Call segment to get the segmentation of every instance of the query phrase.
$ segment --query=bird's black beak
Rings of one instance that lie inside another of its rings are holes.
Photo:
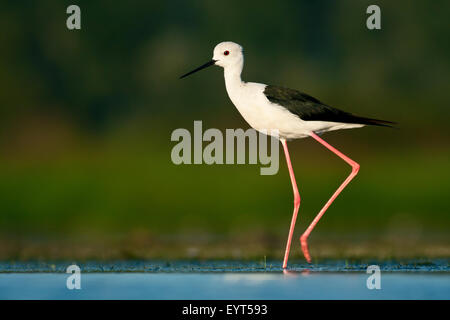
[[[179,79],[181,79],[190,75],[201,70],[206,68],[215,64],[217,60],[214,60],[214,59],[210,61],[195,69],[181,76]]]

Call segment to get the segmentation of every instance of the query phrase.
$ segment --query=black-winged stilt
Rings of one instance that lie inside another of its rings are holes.
[[[310,234],[320,219],[332,203],[347,185],[358,173],[360,165],[324,141],[318,134],[341,129],[358,128],[367,125],[390,126],[393,122],[356,116],[329,106],[306,94],[295,90],[281,87],[250,82],[241,81],[241,74],[244,63],[243,47],[233,42],[221,42],[214,48],[212,60],[188,73],[184,74],[182,78],[213,65],[222,66],[224,70],[225,83],[227,92],[232,102],[250,126],[259,131],[268,132],[272,130],[277,130],[284,150],[294,194],[294,208],[282,267],[286,269],[295,224],[300,204],[300,198],[287,146],[287,140],[302,138],[310,136],[341,158],[352,167],[351,173],[340,186],[320,211],[300,238],[302,250],[306,259],[310,264],[311,258],[308,250],[307,241]]]

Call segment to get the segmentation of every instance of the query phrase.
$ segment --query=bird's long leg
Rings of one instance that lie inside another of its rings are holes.
[[[281,143],[282,143],[287,163],[288,167],[294,195],[294,209],[290,227],[283,263],[283,269],[286,268],[290,250],[291,242],[294,230],[298,212],[300,204],[300,197],[297,186],[294,173],[291,162],[286,141],[285,139],[280,139]]]
[[[357,175],[360,165],[336,149],[329,144],[314,133],[311,133],[310,136],[316,140],[337,155],[351,166],[352,170],[350,174],[346,179],[335,192],[332,196],[320,211],[306,230],[300,238],[301,245],[303,253],[306,259],[310,264],[311,258],[309,253],[307,244],[307,240],[310,234],[318,222],[332,203],[353,178]]]

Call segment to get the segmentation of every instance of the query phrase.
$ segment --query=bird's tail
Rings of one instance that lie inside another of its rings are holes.
[[[369,125],[381,126],[388,127],[393,127],[398,123],[389,121],[376,119],[361,117],[357,117],[360,124]]]

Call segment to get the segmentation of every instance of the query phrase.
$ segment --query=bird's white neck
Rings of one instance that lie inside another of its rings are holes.
[[[244,63],[242,58],[242,60],[235,64],[224,68],[224,75],[226,87],[228,93],[230,97],[231,98],[233,91],[235,91],[241,87],[244,83],[241,79],[241,75]]]

